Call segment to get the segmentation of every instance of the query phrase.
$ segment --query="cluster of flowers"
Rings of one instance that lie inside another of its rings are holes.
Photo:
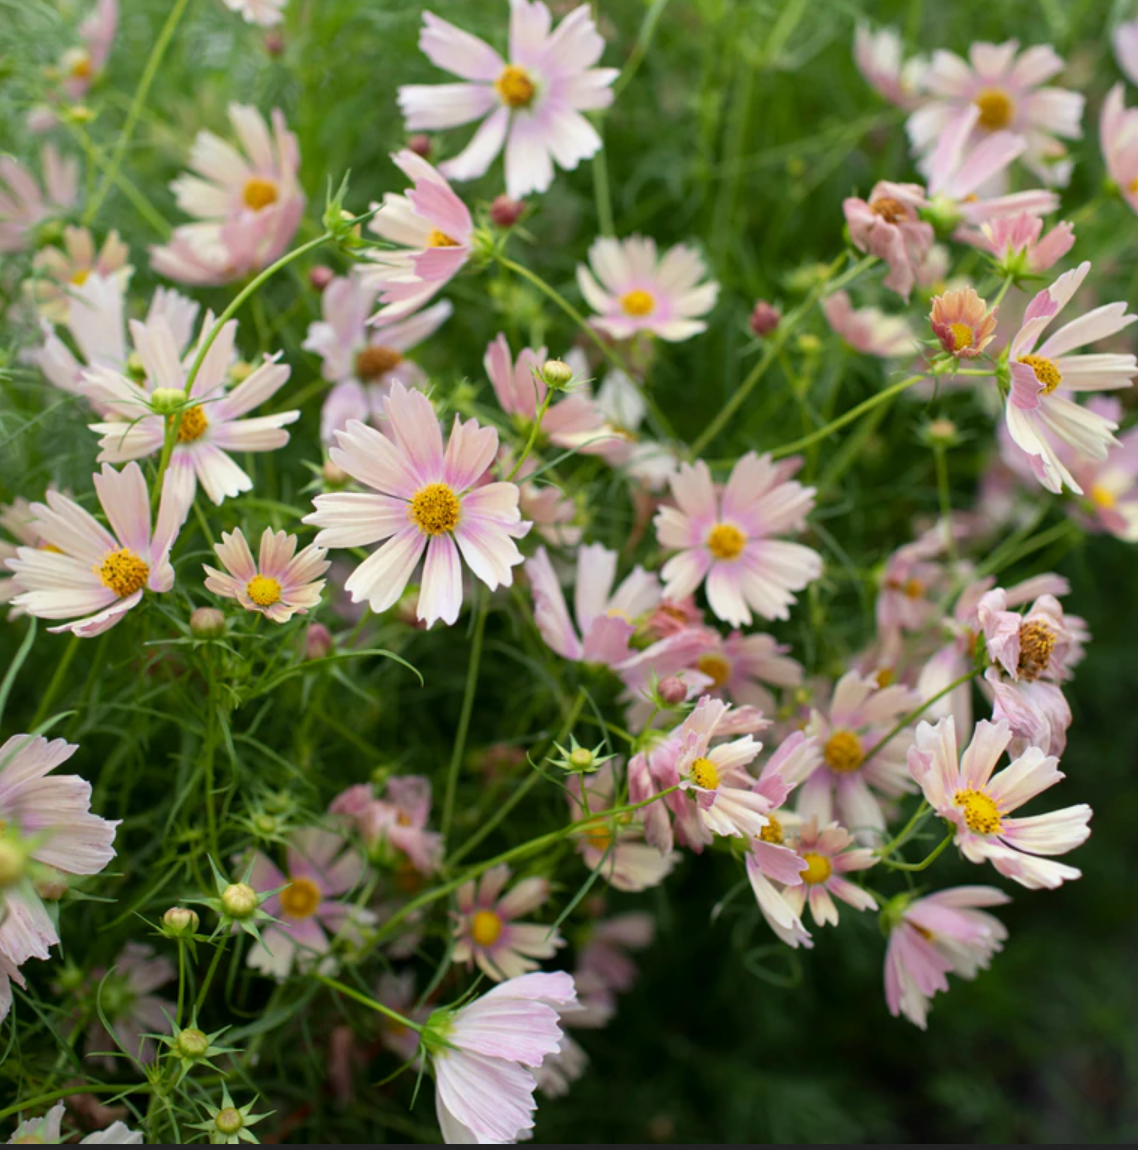
[[[983,388],[1003,405],[1005,432],[980,513],[947,515],[887,559],[878,584],[876,636],[835,682],[814,679],[768,631],[823,574],[823,556],[802,541],[818,492],[796,478],[805,461],[792,451],[747,452],[723,475],[654,427],[645,383],[655,344],[701,334],[719,293],[699,252],[685,245],[660,253],[650,237],[597,237],[576,277],[594,341],[614,364],[593,394],[589,356],[490,342],[483,364],[509,433],[458,413],[444,435],[441,400],[409,352],[436,335],[455,307],[438,297],[458,274],[490,260],[532,196],[602,147],[586,114],[610,106],[617,71],[597,66],[605,47],[586,5],[555,26],[545,3],[511,0],[508,55],[427,12],[419,42],[429,60],[461,82],[403,87],[398,100],[410,132],[480,124],[466,148],[437,168],[415,147],[391,157],[411,186],[371,207],[368,242],[349,227],[350,273],[314,275],[324,311],[304,343],[324,364],[320,489],[303,518],[315,539],[266,528],[255,556],[242,524],[226,523],[213,566],[174,561],[192,514],[255,490],[247,457],[284,448],[301,410],[264,410],[291,379],[281,354],[241,361],[236,321],[218,321],[176,290],[159,289],[142,319],[128,318],[131,253],[121,239],[69,226],[58,245],[42,243],[44,221],[68,215],[79,199],[78,164],[44,147],[44,187],[14,161],[0,161],[0,251],[35,253],[27,293],[40,336],[25,358],[82,409],[99,446],[92,483],[103,518],[58,489],[2,511],[0,602],[86,640],[182,582],[278,625],[322,609],[326,582],[375,614],[401,609],[413,583],[420,626],[457,623],[473,583],[508,589],[521,569],[536,631],[558,660],[612,673],[629,744],[617,755],[573,744],[554,761],[569,774],[566,832],[587,868],[620,893],[659,885],[686,856],[714,848],[733,854],[776,938],[806,949],[840,911],[881,912],[887,1008],[922,1027],[949,973],[972,979],[1003,946],[1007,931],[990,911],[1009,897],[991,885],[884,896],[868,885],[937,818],[962,857],[1030,890],[1054,889],[1080,873],[1058,860],[1089,837],[1087,805],[1022,816],[1019,808],[1059,782],[1071,712],[1063,693],[1089,638],[1084,621],[1064,612],[1065,580],[1048,574],[1008,588],[967,558],[1020,514],[1008,485],[1032,483],[1082,497],[1065,504],[1080,527],[1138,540],[1138,455],[1114,401],[1077,395],[1129,387],[1138,372],[1132,353],[1077,351],[1116,336],[1137,318],[1111,302],[1046,331],[1089,280],[1088,262],[1058,276],[1005,325],[1017,289],[1054,267],[1076,244],[1071,224],[1045,225],[1072,168],[1061,141],[1079,136],[1083,97],[1043,85],[1063,68],[1052,49],[974,44],[970,63],[940,51],[929,66],[906,65],[891,33],[858,33],[857,60],[877,90],[906,110],[921,183],[885,181],[844,205],[850,241],[901,299],[944,282],[953,258],[937,237],[984,254],[1000,294],[991,304],[968,282],[934,295],[923,342],[903,317],[855,307],[845,291],[823,292],[827,320],[857,351],[914,362],[912,381]],[[427,1060],[435,1076],[437,1117],[447,1143],[515,1142],[533,1127],[534,1090],[562,1093],[584,1069],[585,1054],[565,1029],[605,1026],[637,973],[628,952],[652,941],[650,917],[594,913],[573,973],[540,971],[567,944],[557,925],[521,921],[552,899],[551,882],[498,863],[476,868],[454,889],[450,958],[500,984],[458,1009],[417,1003],[412,970],[379,979],[370,1006],[384,1018],[382,1043],[403,1061]],[[254,938],[247,964],[270,979],[331,976],[383,946],[389,960],[409,961],[422,937],[424,912],[406,896],[438,879],[449,844],[431,827],[432,779],[403,775],[352,787],[332,801],[323,822],[290,835],[283,867],[260,851],[233,860],[243,877],[218,883],[216,939],[242,929]],[[202,131],[173,193],[190,222],[149,254],[153,272],[191,287],[237,284],[285,259],[305,210],[298,145],[281,113],[231,106],[234,143]],[[117,824],[91,813],[88,783],[51,774],[78,748],[20,734],[0,748],[0,1019],[32,958],[45,962],[61,937],[48,905],[111,862]],[[138,946],[114,968],[121,992],[106,1014],[121,1048],[144,1063],[164,1056],[192,1067],[229,1052],[153,994],[177,973],[166,960]],[[545,448],[598,461],[628,482],[640,537],[652,530],[662,566],[617,577],[622,555],[585,539],[574,500],[541,479]],[[1103,108],[1103,145],[1112,177],[1138,211],[1138,113],[1125,108],[1120,85]],[[80,100],[108,60],[118,11],[108,0],[84,28],[84,54],[62,67],[62,99]],[[479,221],[451,184],[483,176],[504,151],[506,196]],[[252,1141],[256,1117],[226,1095],[201,1128],[216,1142]],[[350,1094],[354,1033],[339,1029],[330,1041],[330,1076]],[[202,643],[226,638],[228,619],[213,606],[196,611],[187,633]],[[198,913],[177,907],[161,923],[166,939],[203,941]],[[13,1141],[59,1141],[62,1109],[18,1128]],[[282,16],[276,0],[225,0],[249,20],[269,27]],[[778,338],[781,314],[764,302],[752,320],[757,338]],[[1019,160],[1046,186],[1009,194],[1008,171]],[[141,1142],[119,1122],[84,1141]],[[329,653],[329,631],[309,626],[308,653]],[[908,826],[892,834],[907,795],[921,796]],[[330,550],[367,555],[337,575]],[[86,1050],[97,1056],[110,1036],[91,1029]]]

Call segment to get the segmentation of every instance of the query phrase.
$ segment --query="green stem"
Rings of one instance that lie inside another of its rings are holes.
[[[885,861],[885,865],[891,869],[909,872],[918,872],[927,869],[944,851],[953,840],[954,832],[950,831],[937,847],[921,862],[912,864],[900,862]]]
[[[185,953],[185,941],[180,937],[177,941],[178,949],[178,959],[179,975],[178,996],[176,1020],[177,1026],[181,1028],[184,1015],[185,989],[186,984]]]
[[[313,974],[314,979],[329,988],[385,1016],[398,1024],[421,1034],[424,1027],[364,994],[338,981],[319,974]]]
[[[609,175],[605,150],[603,144],[594,157],[592,166],[598,223],[598,234],[602,236],[615,236],[615,227]],[[603,132],[603,124],[598,126],[598,131]]]
[[[547,386],[546,393],[533,422],[528,440],[522,453],[505,481],[512,482],[521,470],[532,451],[534,447],[540,432],[542,421],[550,405],[553,395],[553,389]]]
[[[0,1121],[26,1111],[40,1110],[49,1105],[73,1095],[86,1094],[121,1094],[150,1093],[153,1088],[150,1084],[127,1086],[120,1084],[99,1085],[72,1085],[10,1106],[0,1111]]]
[[[952,502],[946,448],[942,443],[936,443],[933,448],[934,453],[940,509],[947,536],[947,548],[950,559],[955,567],[958,559],[955,535],[952,524]]]
[[[460,719],[448,772],[441,829],[445,841],[450,830],[454,812],[458,777],[464,755],[479,674],[485,630],[488,614],[488,594],[483,590],[480,597]]]
[[[901,719],[888,733],[863,756],[862,762],[868,762],[895,737],[932,706],[946,696],[978,675],[979,671],[971,669],[968,673],[958,678],[929,699],[923,702],[921,706]]]
[[[926,801],[922,801],[902,831],[890,842],[875,852],[878,859],[884,859],[896,851],[909,840],[924,820],[931,812],[931,807]]]
[[[222,957],[226,951],[230,935],[225,935],[215,950],[211,963],[195,1004],[194,1019],[201,1011]]]

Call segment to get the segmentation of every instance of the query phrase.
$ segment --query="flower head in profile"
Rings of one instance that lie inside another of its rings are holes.
[[[63,1140],[62,1123],[66,1112],[64,1103],[60,1102],[42,1117],[29,1119],[17,1126],[8,1144],[61,1144]],[[128,1145],[145,1144],[141,1133],[131,1131],[121,1122],[117,1121],[104,1130],[89,1135],[79,1140],[81,1144],[109,1144]]]
[[[712,310],[718,298],[719,284],[705,278],[709,271],[700,253],[686,245],[676,245],[660,258],[655,241],[651,237],[633,236],[623,240],[607,237],[598,238],[589,250],[588,266],[578,265],[577,282],[583,296],[597,314],[593,324],[615,340],[629,339],[642,331],[669,342],[682,342],[707,329],[703,317]]]
[[[0,254],[24,251],[34,246],[35,231],[39,224],[52,217],[65,214],[75,207],[78,200],[79,180],[79,162],[73,157],[62,158],[52,144],[45,144],[42,155],[44,185],[43,189],[28,171],[9,156],[0,156]]]
[[[905,62],[903,42],[892,28],[883,28],[874,33],[867,25],[859,24],[855,35],[854,52],[855,63],[866,81],[887,101],[905,110],[914,110],[924,101],[920,88],[921,74],[927,66],[927,60],[916,56]]]
[[[675,600],[691,594],[706,580],[708,603],[716,616],[736,627],[751,624],[754,612],[767,619],[787,619],[796,593],[822,574],[822,557],[806,546],[772,537],[800,531],[814,505],[815,490],[789,479],[796,466],[776,465],[769,456],[749,452],[736,463],[726,486],[717,490],[706,463],[684,464],[669,483],[676,506],[663,506],[655,517],[657,537],[663,548],[675,552],[662,569],[665,597]]]
[[[8,567],[15,573],[22,591],[13,602],[29,614],[40,618],[72,621],[51,629],[55,632],[70,631],[83,638],[96,637],[114,626],[141,601],[145,591],[168,592],[175,582],[169,555],[188,508],[177,499],[171,476],[167,475],[156,520],[153,525],[147,482],[136,462],[117,472],[107,464],[94,478],[96,493],[110,527],[105,527],[71,498],[54,491],[46,493],[46,504],[32,503],[33,528],[44,544],[38,549],[20,547]]]
[[[462,82],[443,85],[412,85],[400,87],[398,97],[408,131],[434,131],[482,121],[468,147],[441,167],[444,174],[455,181],[472,180],[484,175],[504,147],[507,196],[515,200],[547,191],[553,180],[555,166],[571,171],[601,150],[602,139],[582,113],[610,107],[618,69],[596,68],[605,48],[588,4],[581,4],[553,30],[550,9],[539,0],[510,0],[511,15],[508,59],[503,59],[489,44],[426,11],[419,46],[435,66],[458,76]]]
[[[887,906],[881,916],[889,938],[884,971],[887,1006],[894,1017],[902,1015],[924,1031],[932,996],[949,990],[948,973],[970,980],[989,965],[992,957],[1001,950],[1008,932],[998,919],[982,909],[1007,904],[1010,898],[994,887],[973,886],[955,888],[917,899],[906,896]]]
[[[64,53],[59,66],[63,93],[69,101],[81,101],[105,70],[117,31],[119,16],[119,0],[96,0],[95,6],[79,28],[80,44]]]
[[[933,225],[921,220],[919,212],[926,202],[924,188],[918,185],[900,184],[883,181],[874,187],[867,201],[851,196],[844,201],[843,209],[853,244],[859,250],[883,259],[890,267],[883,284],[907,301],[917,280],[917,271],[926,260],[935,240]]]
[[[226,571],[222,572],[205,565],[206,588],[215,594],[238,601],[246,610],[258,612],[277,624],[286,623],[296,614],[306,614],[318,605],[325,582],[319,578],[330,566],[323,549],[311,544],[298,553],[296,536],[266,528],[261,539],[259,560],[255,560],[242,531],[238,529],[229,534],[223,533],[221,542],[213,547]]]
[[[315,497],[316,510],[303,521],[322,529],[315,543],[327,547],[358,547],[388,541],[355,571],[345,585],[354,602],[367,601],[377,614],[393,606],[401,597],[421,557],[426,553],[417,617],[429,626],[439,619],[450,625],[456,621],[463,602],[462,561],[491,589],[512,584],[513,568],[523,561],[515,542],[531,529],[518,512],[519,489],[510,482],[490,482],[479,486],[498,450],[497,432],[457,416],[446,448],[431,401],[422,392],[408,391],[396,382],[386,405],[391,438],[356,421],[337,434],[338,446],[330,452],[333,462],[371,491],[326,494]]]
[[[1000,873],[1030,889],[1054,889],[1069,880],[1080,878],[1080,871],[1046,856],[1063,855],[1087,841],[1091,808],[1084,803],[1036,816],[1014,817],[1011,813],[1064,778],[1057,759],[1032,746],[998,773],[995,768],[1012,740],[1012,730],[1006,722],[978,722],[970,746],[960,756],[954,718],[948,717],[935,724],[920,723],[908,764],[933,809],[955,827],[955,843],[966,859],[979,865],[989,861]]]
[[[849,295],[844,291],[837,291],[826,296],[822,303],[822,310],[832,330],[856,352],[885,359],[900,358],[914,354],[919,346],[918,337],[906,317],[899,315],[892,316],[875,307],[855,308]]]
[[[1082,489],[1058,455],[1051,437],[1066,443],[1077,455],[1091,460],[1104,461],[1110,448],[1118,443],[1113,434],[1118,425],[1071,399],[1067,394],[1128,388],[1138,373],[1138,361],[1132,353],[1070,354],[1087,344],[1112,337],[1134,323],[1138,316],[1127,314],[1127,305],[1121,302],[1103,305],[1069,322],[1040,343],[1046,328],[1073,297],[1092,269],[1088,261],[1059,278],[1030,302],[1022,325],[1010,345],[1011,390],[1005,408],[1008,429],[1014,442],[1030,457],[1033,472],[1044,487],[1058,494],[1065,486],[1082,495]]]
[[[997,218],[983,223],[980,229],[984,247],[997,260],[997,270],[1006,276],[1036,275],[1048,270],[1073,248],[1075,241],[1074,226],[1062,221],[1043,236],[1044,221],[1038,216],[1024,211],[1017,215]]]
[[[82,287],[92,275],[106,279],[117,278],[125,290],[134,269],[129,264],[129,248],[121,240],[117,231],[110,231],[101,248],[97,248],[93,236],[88,229],[69,226],[64,231],[62,248],[48,245],[40,250],[33,261],[34,275],[25,282],[25,287],[41,316],[52,324],[68,324],[74,289]]]
[[[180,209],[198,222],[179,226],[168,244],[151,248],[152,267],[161,275],[196,286],[215,286],[234,282],[271,265],[285,253],[303,216],[306,201],[298,179],[300,157],[296,136],[288,130],[281,110],[273,109],[271,129],[257,108],[234,103],[227,111],[240,148],[209,131],[199,132],[190,154],[190,170],[171,185]]]
[[[223,0],[227,8],[242,16],[247,23],[264,27],[271,27],[281,23],[284,17],[284,9],[288,0]]]
[[[958,359],[974,359],[981,356],[996,334],[998,308],[988,309],[986,303],[971,286],[948,291],[933,298],[930,315],[930,324],[944,351]]]
[[[616,1013],[617,995],[630,991],[639,977],[639,969],[630,952],[648,948],[656,936],[656,923],[651,914],[644,912],[629,912],[606,918],[589,926],[574,971],[581,1009],[568,1016],[567,1024],[574,1028],[596,1029],[604,1027]]]
[[[523,975],[538,968],[540,960],[553,958],[564,942],[559,933],[548,926],[515,921],[540,907],[549,899],[550,885],[547,879],[533,877],[521,880],[505,891],[513,872],[504,864],[487,870],[480,878],[463,884],[456,893],[457,911],[453,934],[455,941],[452,957],[455,962],[475,965],[492,980],[498,982]]]

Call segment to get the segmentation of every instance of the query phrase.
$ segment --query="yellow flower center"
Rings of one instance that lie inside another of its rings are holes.
[[[270,607],[279,602],[282,594],[281,584],[275,579],[257,574],[247,585],[246,589],[250,599],[260,607]]]
[[[380,379],[403,362],[403,355],[394,349],[382,346],[369,346],[358,353],[355,363],[356,376],[363,382],[370,382]]]
[[[731,666],[727,659],[718,654],[705,654],[698,659],[697,668],[700,672],[712,680],[712,685],[717,688],[722,687],[730,678]]]
[[[710,759],[702,757],[695,760],[691,767],[691,775],[696,785],[705,790],[717,790],[720,781],[718,769]]]
[[[948,326],[952,337],[955,352],[972,348],[974,341],[974,332],[970,325],[962,323],[954,323]]]
[[[1031,367],[1038,382],[1042,385],[1044,394],[1051,394],[1058,388],[1062,381],[1062,376],[1056,364],[1051,360],[1044,357],[1033,355],[1026,355],[1019,358],[1018,362]]]
[[[524,68],[511,64],[507,65],[493,84],[503,103],[510,108],[526,108],[531,104],[536,94],[536,85]]]
[[[69,72],[70,78],[83,80],[90,79],[93,75],[94,71],[92,62],[89,56],[85,53],[78,53],[70,64]],[[39,1138],[33,1140],[39,1142]]]
[[[762,828],[759,837],[762,841],[776,845],[781,845],[784,841],[785,835],[781,822],[773,815],[768,815],[768,825]]]
[[[1132,194],[1138,195],[1138,177],[1136,177],[1127,185],[1127,190]]]
[[[1001,828],[1000,812],[997,803],[985,792],[974,790],[963,790],[956,793],[953,800],[955,805],[962,810],[967,827],[975,833],[988,835],[998,833]]]
[[[802,881],[807,884],[814,885],[825,883],[833,873],[833,869],[830,859],[826,856],[813,851],[802,853],[801,857],[807,864],[806,870],[801,873]]]
[[[719,560],[730,561],[737,559],[744,550],[747,540],[743,532],[731,524],[722,523],[714,526],[707,536],[706,544],[713,557]]]
[[[471,920],[470,930],[472,940],[477,946],[485,948],[493,946],[502,934],[503,924],[499,915],[492,911],[482,910],[474,914]]]
[[[1047,624],[1039,622],[1029,622],[1021,625],[1019,632],[1020,652],[1017,670],[1020,677],[1028,681],[1035,680],[1048,669],[1049,662],[1058,638]]]
[[[980,112],[978,126],[985,130],[994,132],[1010,126],[1015,114],[1015,105],[1010,95],[1001,89],[989,88],[981,91],[976,97],[974,102]]]
[[[319,887],[309,878],[296,878],[291,880],[291,885],[281,892],[280,897],[281,906],[284,913],[293,919],[308,919],[319,909],[322,898]]]
[[[607,853],[613,841],[612,829],[608,823],[602,821],[598,821],[584,828],[583,834],[590,847],[599,852]]]
[[[847,730],[838,730],[831,735],[824,748],[824,760],[831,769],[840,773],[850,773],[859,769],[864,763],[864,751],[860,740],[856,734]]]
[[[192,443],[201,439],[209,428],[209,421],[203,409],[199,404],[184,410],[181,414],[181,421],[178,427],[177,439],[179,443]],[[169,419],[171,426],[175,423],[176,416],[170,415]]]
[[[460,246],[460,242],[441,231],[437,229],[433,229],[427,239],[427,247],[432,248],[455,247]]]
[[[90,274],[90,270],[85,268],[79,268],[71,275],[70,282],[73,286],[82,287],[88,281]]]
[[[655,298],[650,292],[640,289],[635,289],[622,296],[620,302],[625,313],[630,316],[637,317],[645,317],[654,311],[656,304]]]
[[[1105,510],[1113,509],[1117,503],[1117,496],[1107,488],[1101,484],[1096,483],[1092,487],[1090,493],[1090,497],[1093,503],[1099,508]]]
[[[246,182],[243,192],[243,201],[248,208],[258,212],[278,201],[279,195],[276,183],[272,180],[257,176],[253,176]]]
[[[883,197],[869,203],[870,211],[890,224],[896,224],[906,219],[907,215],[905,205],[896,199],[889,197]]]
[[[925,593],[925,585],[920,579],[912,578],[905,583],[903,590],[905,596],[911,600],[916,600],[921,598]]]
[[[125,548],[106,556],[101,566],[93,569],[105,587],[113,591],[121,598],[126,598],[134,594],[146,586],[150,572],[149,566],[129,549]]]
[[[448,485],[440,483],[433,483],[422,489],[415,495],[408,508],[408,517],[425,535],[438,536],[453,531],[459,522],[461,505],[459,499]]]

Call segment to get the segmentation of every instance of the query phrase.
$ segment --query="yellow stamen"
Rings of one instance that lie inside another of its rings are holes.
[[[420,490],[414,497],[408,508],[408,517],[425,535],[438,536],[454,530],[460,519],[461,504],[458,498],[448,485],[435,482]]]
[[[703,655],[698,659],[697,668],[700,672],[712,680],[712,685],[716,688],[723,687],[730,677],[731,671],[731,666],[727,659],[720,655],[712,653]]]
[[[103,585],[117,594],[120,599],[129,597],[145,587],[150,573],[150,567],[129,549],[125,548],[106,556],[101,566],[92,569],[98,574]]]
[[[1043,387],[1043,394],[1051,394],[1059,387],[1062,381],[1062,376],[1055,362],[1047,358],[1035,355],[1026,355],[1019,358],[1017,362],[1031,367],[1037,380]]]
[[[856,734],[847,730],[839,730],[834,732],[826,743],[823,754],[825,762],[833,770],[840,773],[850,773],[859,769],[864,763],[864,751],[860,740]]]
[[[360,351],[356,357],[355,368],[357,377],[364,382],[371,382],[381,378],[403,362],[403,355],[394,349],[383,346],[369,346]]]
[[[248,208],[258,212],[276,203],[279,198],[278,188],[274,181],[260,176],[253,176],[246,182],[243,192],[243,201]]]
[[[759,837],[762,841],[776,845],[781,845],[784,841],[785,836],[781,822],[773,815],[768,815],[768,825],[762,828]]]
[[[691,775],[696,785],[705,790],[717,790],[720,780],[718,769],[710,759],[702,757],[695,760],[691,767]]]
[[[433,229],[427,239],[427,248],[434,248],[456,247],[460,246],[460,242],[441,231],[437,229]]]
[[[250,599],[260,607],[270,607],[279,602],[282,596],[282,589],[280,583],[275,579],[257,574],[248,584],[246,589]]]
[[[482,910],[474,914],[471,920],[470,932],[473,941],[478,947],[488,948],[495,944],[502,933],[503,925],[501,918],[494,911]]]
[[[974,332],[971,326],[963,323],[954,323],[948,326],[952,337],[955,352],[972,348],[974,344]]]
[[[1109,510],[1114,508],[1117,504],[1117,498],[1115,494],[1103,485],[1097,483],[1092,486],[1090,493],[1090,497],[1093,503],[1099,508],[1103,510]]]
[[[982,791],[972,790],[960,790],[954,796],[954,804],[963,811],[964,819],[968,828],[977,834],[997,834],[1001,829],[1001,820],[998,805],[991,797]]]
[[[80,287],[84,285],[88,280],[90,275],[90,270],[85,268],[80,268],[75,271],[70,278],[70,282],[73,286]]]
[[[203,408],[199,404],[184,410],[181,414],[181,421],[178,427],[177,439],[179,443],[191,443],[200,440],[205,434],[209,427],[209,421]],[[176,417],[172,415],[168,417],[171,427],[175,423]]]
[[[896,224],[906,219],[907,215],[906,208],[902,202],[890,197],[882,197],[869,203],[870,212],[884,219],[887,223]]]
[[[1020,652],[1017,671],[1019,676],[1027,681],[1034,681],[1048,669],[1050,659],[1057,642],[1057,636],[1047,624],[1040,622],[1029,622],[1021,625],[1019,632]]]
[[[69,72],[70,77],[74,79],[86,80],[91,78],[94,74],[94,70],[92,62],[89,56],[83,53],[76,56],[70,65]]]
[[[613,839],[612,831],[608,823],[600,821],[587,825],[583,830],[583,834],[590,847],[599,852],[604,853],[608,851]]]
[[[979,110],[978,126],[985,130],[994,132],[1009,126],[1015,117],[1015,105],[1010,95],[1001,89],[989,88],[981,91],[973,101]]]
[[[911,600],[916,600],[921,598],[925,593],[925,585],[920,579],[912,578],[906,582],[903,588],[905,596]]]
[[[747,540],[743,532],[732,524],[720,523],[712,528],[707,537],[706,544],[713,557],[719,560],[730,561],[736,559],[743,553]]]
[[[511,64],[507,65],[493,84],[503,103],[510,108],[526,108],[531,104],[536,94],[536,85],[524,68]]]
[[[284,913],[293,919],[308,919],[317,912],[322,900],[320,889],[310,878],[293,878],[290,886],[280,893],[281,908]]]
[[[650,292],[639,289],[635,289],[621,296],[620,303],[625,313],[634,317],[643,317],[649,315],[655,310],[656,304],[655,298]]]
[[[833,869],[830,859],[826,856],[816,852],[803,852],[801,858],[808,863],[806,870],[801,873],[802,882],[813,885],[824,883],[832,876]]]

